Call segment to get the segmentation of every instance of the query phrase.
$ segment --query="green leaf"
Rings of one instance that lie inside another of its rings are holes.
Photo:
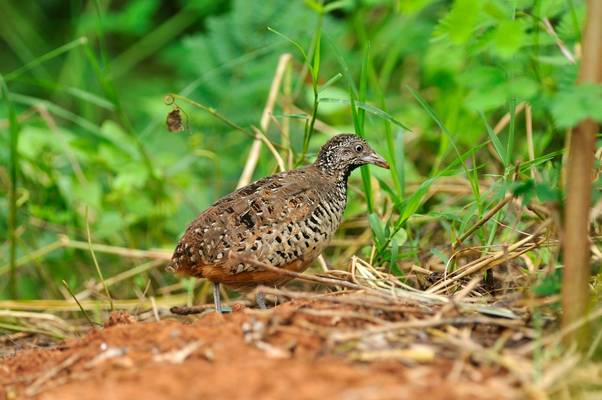
[[[390,250],[389,255],[390,268],[394,275],[398,276],[402,276],[404,274],[403,273],[399,268],[396,262],[398,258],[399,249],[399,245],[395,240],[391,240]]]
[[[390,239],[391,243],[396,243],[397,246],[401,246],[405,244],[406,243],[408,238],[408,234],[406,230],[402,228],[401,228],[397,230],[397,231]]]
[[[538,199],[542,202],[560,202],[562,195],[562,191],[558,188],[545,183],[539,183],[535,185],[535,192]]]
[[[339,1],[334,1],[329,3],[325,5],[323,10],[326,14],[327,13],[340,9],[353,7],[354,3],[354,1],[350,0],[337,0]]]
[[[131,164],[123,167],[123,171],[118,174],[116,178],[113,182],[113,188],[118,191],[124,193],[129,193],[138,189],[142,189],[145,185],[148,179],[148,175],[147,170],[140,168],[136,168],[136,164]]]
[[[321,36],[318,29],[316,36],[315,43],[315,48],[313,54],[313,66],[311,70],[312,75],[314,84],[317,85],[318,80],[318,76],[320,68],[321,52]]]
[[[368,220],[373,232],[374,233],[377,244],[380,244],[385,242],[385,235],[383,227],[381,222],[377,214],[373,213],[372,213],[368,215]]]
[[[440,21],[438,26],[435,30],[435,36],[447,36],[452,43],[456,44],[460,44],[464,43],[470,39],[479,20],[479,16],[481,12],[483,1],[479,0],[455,0],[450,12]]]
[[[304,0],[304,3],[310,8],[314,11],[321,14],[322,13],[324,12],[324,6],[319,2],[315,0]]]
[[[494,49],[496,54],[503,58],[509,58],[517,52],[525,41],[525,24],[520,20],[507,20],[501,22],[497,27],[494,33],[493,38]]]
[[[602,122],[602,85],[588,84],[584,84],[571,87],[561,92],[556,95],[551,106],[552,114],[557,124],[561,128],[569,128],[574,126],[581,121],[587,118],[592,118],[598,122]]]
[[[81,184],[74,180],[71,187],[74,202],[79,202],[88,206],[98,211],[102,211],[102,190],[101,186],[99,182],[89,182]]]
[[[479,113],[485,125],[487,133],[500,159],[504,162],[504,166],[508,166],[508,161],[506,151],[499,138],[493,131],[490,126],[487,120],[482,112]]]
[[[430,178],[423,182],[414,193],[407,198],[399,207],[400,217],[397,224],[400,225],[404,222],[417,211],[421,204],[424,197],[427,193],[430,187],[435,180],[435,178]]]
[[[528,179],[530,180],[515,183],[511,188],[514,196],[523,198],[523,204],[528,204],[535,194],[535,183],[532,179]]]
[[[559,293],[562,287],[562,276],[561,269],[557,268],[554,273],[547,276],[538,284],[533,287],[532,291],[535,295],[543,297],[553,295]]]
[[[509,81],[508,81],[504,88],[508,97],[514,97],[522,99],[527,99],[537,94],[538,84],[533,80],[526,77],[517,77]]]
[[[402,1],[398,1],[398,7],[401,12],[407,14],[414,14],[420,11],[435,0],[404,0]]]
[[[98,239],[107,238],[112,236],[118,234],[124,230],[128,225],[122,214],[116,211],[107,210],[100,214],[100,219],[94,226],[94,237]]]
[[[547,0],[539,2],[539,13],[538,18],[553,18],[562,13],[566,10],[567,0]]]

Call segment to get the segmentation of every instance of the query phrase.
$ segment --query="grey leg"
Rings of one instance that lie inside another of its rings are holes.
[[[256,291],[256,302],[259,307],[264,310],[267,309],[265,302],[265,296],[263,292],[262,291],[258,291],[257,293]]]
[[[222,312],[220,294],[220,284],[214,281],[213,286],[213,291],[214,303],[216,312],[220,313],[221,314]]]

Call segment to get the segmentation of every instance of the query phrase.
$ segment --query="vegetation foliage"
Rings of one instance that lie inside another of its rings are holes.
[[[352,178],[347,220],[365,222],[372,232],[372,241],[357,245],[357,252],[403,277],[407,263],[423,264],[431,257],[453,267],[450,244],[459,241],[486,249],[515,241],[529,220],[524,214],[501,210],[465,238],[469,229],[508,194],[522,198],[523,205],[545,205],[557,213],[563,196],[561,167],[566,130],[587,117],[602,121],[602,86],[576,84],[580,41],[586,7],[582,0],[365,0],[332,2],[271,0],[258,7],[253,1],[237,0],[222,2],[207,0],[168,2],[137,0],[125,2],[96,0],[88,2],[0,2],[2,41],[0,64],[3,98],[0,108],[0,298],[10,298],[11,234],[16,236],[16,293],[23,299],[65,296],[62,280],[76,292],[98,278],[90,252],[60,244],[63,236],[83,241],[95,242],[136,249],[171,249],[188,222],[201,210],[236,186],[253,136],[251,127],[258,125],[280,55],[288,51],[295,58],[285,76],[284,93],[298,109],[291,111],[278,101],[271,128],[265,133],[284,155],[291,149],[293,165],[311,161],[316,149],[327,139],[323,130],[354,131],[363,136],[392,164],[391,171],[364,170]],[[556,248],[543,247],[529,255],[535,265],[535,295],[547,295],[558,292],[562,262]],[[144,289],[152,293],[178,279],[152,268],[111,289],[112,296],[125,299]],[[185,119],[185,129],[177,134],[166,131],[164,95],[174,92],[226,117],[228,123],[176,97]],[[136,261],[97,252],[98,262],[106,278],[134,266]],[[468,181],[467,191],[456,197],[432,190],[435,184],[455,177]],[[270,152],[263,150],[254,178],[274,173],[277,164]],[[345,265],[346,250],[334,246],[325,256],[331,265]],[[354,239],[362,231],[351,225],[342,228],[340,237]],[[19,178],[14,199],[10,197],[11,167]],[[290,144],[282,143],[282,125],[290,125]],[[9,225],[11,204],[15,204],[17,225]],[[593,192],[598,202],[602,183],[599,179]],[[11,150],[10,142],[17,137],[19,147]]]

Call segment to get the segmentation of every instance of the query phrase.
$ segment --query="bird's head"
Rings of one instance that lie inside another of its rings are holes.
[[[330,174],[342,175],[346,179],[350,172],[356,168],[363,165],[370,164],[389,169],[389,165],[384,158],[375,152],[364,139],[354,134],[340,134],[333,137],[321,147],[314,165],[318,168]]]

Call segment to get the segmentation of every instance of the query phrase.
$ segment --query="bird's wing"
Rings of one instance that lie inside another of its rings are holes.
[[[314,169],[308,167],[271,176],[252,183],[220,199],[197,217],[189,226],[177,247],[172,260],[171,268],[177,271],[191,273],[206,265],[222,266],[226,268],[235,267],[240,264],[232,258],[247,256],[252,256],[261,261],[277,250],[277,246],[265,245],[274,240],[283,240],[279,234],[290,235],[295,224],[310,218],[318,203],[328,189],[328,182]]]

